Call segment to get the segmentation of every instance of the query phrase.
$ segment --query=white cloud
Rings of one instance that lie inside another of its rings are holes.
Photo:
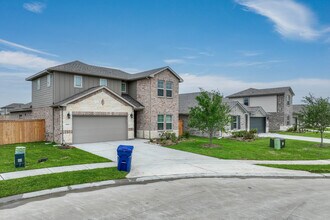
[[[186,62],[182,59],[164,59],[166,60],[162,60],[167,64],[182,64]]]
[[[316,18],[312,11],[307,7],[292,0],[236,0],[237,3],[244,6],[249,10],[266,17],[273,23],[274,23],[275,29],[278,33],[287,38],[295,39],[310,40],[314,40],[320,38],[324,33],[329,32],[329,28],[320,28]]]
[[[248,82],[235,79],[219,75],[207,75],[199,76],[192,74],[181,74],[184,81],[180,86],[180,93],[194,92],[199,91],[199,87],[208,90],[218,90],[226,96],[239,91],[249,88],[267,88],[288,86],[292,87],[296,95],[294,99],[295,103],[300,103],[303,97],[311,93],[317,96],[329,97],[330,95],[329,84],[330,86],[330,79],[305,78],[301,78],[295,79],[278,81],[270,82]]]
[[[263,54],[263,52],[257,51],[239,51],[239,53],[243,56],[247,57],[251,57],[258,56]]]
[[[43,58],[35,55],[29,54],[22,52],[4,51],[0,51],[0,67],[7,68],[14,68],[36,70],[42,70],[48,67],[54,66],[60,64],[56,61],[52,60]]]
[[[225,66],[234,67],[240,67],[255,66],[259,66],[267,64],[277,63],[284,62],[280,60],[269,60],[267,61],[240,61],[226,64]]]
[[[209,56],[214,56],[214,54],[210,52],[199,52],[200,55]]]
[[[43,11],[46,7],[47,6],[43,3],[39,2],[32,2],[28,3],[25,3],[23,4],[23,8],[31,12],[36,13],[42,13]]]
[[[22,45],[12,42],[4,40],[5,39],[0,39],[0,44],[6,45],[14,48],[21,49],[32,52],[41,54],[45,55],[56,56],[58,56],[50,53],[48,53],[35,49]]]

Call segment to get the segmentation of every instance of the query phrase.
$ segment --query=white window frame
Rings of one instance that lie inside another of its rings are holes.
[[[166,120],[166,115],[164,114],[158,114],[157,117],[157,130],[161,131],[165,130],[166,127],[164,127],[164,123]],[[159,120],[159,116],[163,116],[163,120],[161,123]],[[159,129],[159,124],[162,124],[163,128],[164,129]]]
[[[157,83],[157,96],[160,97],[165,97],[166,93],[165,95],[165,89],[164,89],[166,85],[165,82],[165,80],[158,80]],[[158,91],[161,90],[163,91],[163,95],[161,95],[163,96],[159,95]],[[163,82],[163,87],[159,87],[159,82]]]
[[[290,105],[291,103],[291,96],[289,95],[287,95],[287,105]]]
[[[99,85],[102,86],[106,86],[107,88],[108,84],[108,80],[103,78],[100,78],[100,80]],[[101,83],[104,82],[106,83]]]
[[[83,88],[83,77],[79,75],[74,75],[74,87],[77,88]],[[80,78],[81,80],[81,84],[79,85],[77,85],[77,78]]]
[[[173,115],[165,115],[165,130],[173,130]],[[167,122],[167,117],[170,116],[171,118],[171,122]],[[167,124],[171,124],[171,128],[169,129],[167,128]]]
[[[36,85],[37,83],[36,87],[37,85],[37,90],[40,90],[41,88],[41,82],[40,77],[38,80],[37,78]]]
[[[51,87],[52,76],[53,75],[49,74],[47,76],[47,87]]]
[[[127,93],[127,83],[126,82],[122,82],[121,85],[121,92],[126,93]],[[125,85],[125,90],[123,90],[123,85]]]
[[[166,97],[168,98],[172,98],[173,96],[173,82],[171,81],[166,81],[165,83]],[[169,96],[167,95],[167,91],[171,91],[171,96]],[[168,82],[171,86],[171,88],[169,89],[167,88]]]

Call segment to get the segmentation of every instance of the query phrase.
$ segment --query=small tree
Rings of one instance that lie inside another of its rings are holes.
[[[229,114],[230,110],[227,104],[222,102],[223,97],[220,93],[216,91],[208,92],[202,89],[201,88],[201,92],[196,98],[198,105],[190,109],[189,118],[189,126],[198,129],[204,133],[208,133],[210,142],[209,143],[211,147],[214,134],[214,132],[219,131],[224,131],[226,125],[231,122],[231,118]]]
[[[307,104],[303,110],[303,115],[302,120],[306,127],[309,127],[316,130],[320,132],[321,138],[321,143],[320,145],[322,148],[323,144],[323,136],[324,132],[329,125],[330,127],[330,107],[329,98],[317,98],[310,94],[309,96],[304,97],[303,101]]]

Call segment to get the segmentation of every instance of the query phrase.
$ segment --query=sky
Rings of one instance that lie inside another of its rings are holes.
[[[117,68],[132,73],[165,66],[169,66],[185,80],[180,86],[180,93],[195,92],[202,88],[208,90],[217,90],[227,95],[249,88],[262,88],[291,86],[295,92],[294,103],[301,103],[303,97],[311,93],[316,96],[330,97],[330,12],[330,1],[326,0],[176,0],[46,0],[35,1],[15,0],[0,0],[0,106],[15,102],[28,103],[31,99],[31,84],[24,79],[46,68],[67,62],[78,60],[89,64]]]

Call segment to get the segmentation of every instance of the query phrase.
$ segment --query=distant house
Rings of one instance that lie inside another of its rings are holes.
[[[14,103],[1,107],[2,114],[4,115],[8,115],[13,109],[22,107],[24,104],[22,103]]]
[[[258,106],[263,108],[267,112],[267,116],[269,123],[269,130],[273,131],[280,130],[285,130],[293,125],[294,121],[293,116],[293,103],[292,105],[293,96],[295,95],[291,87],[280,87],[278,88],[273,88],[259,89],[251,88],[235,93],[226,97],[233,101],[237,101],[246,106],[250,107],[254,107]],[[257,124],[260,126],[263,124],[266,119],[257,118],[252,120]]]
[[[257,129],[259,133],[263,133],[268,132],[267,114],[263,108],[259,106],[252,106],[254,107],[244,105],[238,101],[233,100],[225,98],[223,98],[223,102],[229,106],[230,110],[230,114],[232,118],[232,123],[228,124],[226,130],[232,131],[245,130],[249,131],[251,129]],[[180,94],[179,99],[179,118],[183,123],[183,131],[189,131],[192,135],[205,136],[199,130],[192,128],[188,127],[189,113],[190,109],[198,105],[196,98],[201,92],[194,93]],[[215,133],[215,136],[223,135],[219,131]],[[262,123],[257,123],[261,120]]]
[[[296,126],[296,127],[298,130],[301,123],[299,120],[299,116],[303,113],[303,110],[305,106],[304,104],[297,104],[293,105],[293,121],[294,119],[293,125]]]

